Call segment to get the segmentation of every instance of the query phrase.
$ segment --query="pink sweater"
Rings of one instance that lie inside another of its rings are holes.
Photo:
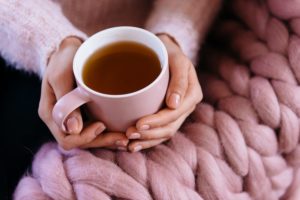
[[[220,0],[159,0],[155,1],[145,0],[84,0],[0,0],[0,55],[15,67],[36,73],[42,76],[46,66],[50,55],[55,51],[63,39],[69,36],[76,36],[84,39],[88,36],[102,29],[114,26],[127,25],[143,27],[155,33],[166,33],[173,37],[181,47],[185,54],[195,61],[200,41],[211,20],[219,6]]]

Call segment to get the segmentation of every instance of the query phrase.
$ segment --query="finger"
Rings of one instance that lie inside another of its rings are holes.
[[[194,110],[196,105],[202,98],[202,92],[197,76],[196,72],[194,68],[191,68],[188,77],[189,75],[188,81],[189,79],[188,88],[185,97],[181,105],[178,109],[173,110],[167,108],[162,110],[155,114],[144,117],[139,120],[136,124],[137,129],[140,131],[146,130],[158,127],[164,126],[174,121],[180,117],[182,115],[187,112],[190,113]]]
[[[162,110],[157,113],[142,118],[137,122],[136,126],[139,131],[144,131],[155,128],[159,127],[164,126],[175,121],[176,120],[182,115],[186,113],[190,113],[195,109],[195,105],[192,104],[192,101],[185,99],[180,108],[175,110],[171,110],[167,108]]]
[[[149,140],[155,139],[168,138],[172,137],[180,127],[187,117],[192,111],[193,110],[191,110],[180,116],[177,120],[162,127],[159,127],[145,131],[141,131],[139,132],[135,127],[131,127],[127,130],[126,135],[129,139]]]
[[[48,68],[47,73],[51,74],[51,76],[49,76],[49,82],[57,99],[61,98],[63,96],[74,88],[74,78],[72,70],[72,66],[73,58],[75,54],[77,49],[73,48],[68,48],[61,51],[54,53],[53,57],[50,61],[48,65]]]
[[[74,78],[72,70],[72,62],[74,55],[76,51],[76,48],[69,48],[62,51],[58,52],[60,53],[55,53],[54,58],[56,59],[51,59],[49,65],[50,71],[47,73],[52,73],[51,77],[49,79],[49,83],[51,86],[56,97],[56,100],[58,100],[63,96],[69,92],[74,88]],[[65,127],[66,127],[68,133],[73,134],[79,134],[81,131],[83,126],[82,117],[79,109],[77,109],[71,113],[65,123]],[[56,69],[57,70],[52,70],[52,69]]]
[[[55,101],[56,103],[56,98],[53,92],[52,93],[52,89],[45,78],[42,81],[41,90],[41,94],[39,104],[38,113],[40,117],[47,126],[52,120],[52,112]]]
[[[104,147],[112,149],[126,150],[127,149],[127,145],[129,141],[127,137],[126,137],[124,133],[114,132],[108,132],[110,133],[105,133],[101,134],[91,142],[81,146],[81,148],[97,148]]]
[[[177,131],[183,122],[186,118],[186,115],[184,115],[179,118],[179,119],[172,123],[164,127],[159,128],[152,130],[147,133],[140,134],[143,135],[140,140],[136,140],[130,143],[128,146],[129,151],[134,152],[140,151],[140,150],[149,148],[157,145],[171,138]],[[143,138],[150,138],[148,139],[141,139]],[[159,137],[162,136],[164,137]]]
[[[53,108],[55,103],[56,103],[56,98],[53,91],[51,87],[46,79],[43,79],[41,88],[41,95],[40,99],[38,112],[40,117],[48,127],[50,130],[55,128],[51,125],[53,127],[50,127],[50,124],[53,124],[52,113]],[[55,129],[55,132],[61,131],[56,129],[58,129],[58,127],[57,126]],[[54,133],[53,131],[52,133]]]
[[[184,98],[188,85],[188,72],[192,65],[190,61],[182,54],[172,54],[174,55],[170,55],[170,68],[171,78],[166,97],[166,102],[168,107],[172,109],[174,109],[178,108],[180,104],[182,99]]]
[[[134,141],[130,143],[128,147],[129,151],[134,152],[135,152],[139,151],[143,149],[147,149],[155,146],[164,142],[168,140],[168,138],[164,138],[160,139],[156,139],[143,141]]]
[[[105,127],[103,123],[99,122],[95,122],[91,124],[86,126],[82,131],[81,134],[71,135],[67,135],[59,129],[57,125],[53,122],[50,122],[48,126],[57,141],[62,148],[66,150],[70,150],[70,149],[79,147],[92,141],[100,134],[105,130]]]
[[[67,135],[65,138],[66,142],[74,144],[77,147],[79,147],[92,141],[105,130],[106,127],[105,127],[103,123],[99,122],[95,122],[91,124],[86,126],[81,132],[79,135]]]

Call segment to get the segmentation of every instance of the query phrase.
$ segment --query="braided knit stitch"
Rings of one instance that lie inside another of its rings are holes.
[[[35,157],[32,168],[32,174],[24,176],[17,187],[14,198],[18,200],[75,199],[83,200],[96,199],[102,200],[117,199],[146,200],[150,199],[171,200],[300,200],[300,146],[299,142],[300,90],[300,1],[294,0],[287,1],[277,0],[232,0],[231,8],[239,20],[223,20],[215,31],[216,40],[225,41],[227,53],[213,48],[206,56],[207,66],[211,72],[202,72],[199,78],[202,84],[205,102],[198,105],[191,118],[169,142],[146,151],[135,153],[121,152],[99,149],[89,151],[81,150],[63,151],[54,143],[45,144]]]

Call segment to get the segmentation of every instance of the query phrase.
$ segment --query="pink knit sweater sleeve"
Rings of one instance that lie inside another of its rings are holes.
[[[146,24],[146,28],[151,31],[157,34],[160,33],[165,33],[173,37],[181,47],[185,54],[195,63],[201,40],[202,40],[208,28],[221,4],[221,0],[157,0]]]
[[[75,28],[65,17],[62,13],[59,6],[49,0],[0,0],[0,50],[1,56],[11,64],[16,67],[31,72],[33,72],[41,76],[43,75],[48,59],[51,54],[59,45],[63,39],[69,36],[76,36],[82,38],[86,38],[85,34]]]

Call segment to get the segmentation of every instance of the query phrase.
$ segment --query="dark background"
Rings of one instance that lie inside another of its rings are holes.
[[[30,169],[30,165],[34,155],[42,144],[52,139],[51,135],[44,123],[39,119],[38,112],[38,107],[41,83],[39,78],[37,76],[20,71],[6,65],[4,61],[0,57],[0,130],[0,153],[3,156],[0,161],[0,200],[7,200],[12,199],[12,194],[20,178]]]

